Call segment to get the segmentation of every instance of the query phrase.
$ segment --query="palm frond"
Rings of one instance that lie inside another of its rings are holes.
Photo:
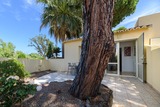
[[[75,2],[78,0],[37,0],[37,1],[45,4],[43,11],[43,13],[41,19],[42,23],[40,27],[40,30],[44,27],[50,26],[49,31],[50,35],[55,37],[56,40],[63,41],[67,38],[76,37],[82,32],[82,6],[79,4],[82,2]]]

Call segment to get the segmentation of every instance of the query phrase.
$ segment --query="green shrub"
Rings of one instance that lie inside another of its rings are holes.
[[[28,55],[28,58],[31,59],[43,59],[45,58],[40,55],[36,53],[32,53]]]
[[[27,58],[26,54],[21,51],[16,51],[16,58]]]
[[[29,94],[34,94],[36,91],[36,86],[34,85],[29,84],[25,84],[23,81],[14,79],[12,78],[1,77],[0,80],[0,105],[3,107],[11,107],[15,105],[16,103],[20,102],[26,98]]]
[[[30,73],[24,69],[24,65],[20,62],[18,60],[12,59],[14,60],[9,60],[0,62],[0,76],[9,77],[11,75],[15,76],[16,75],[20,77],[20,78],[29,77],[30,75]]]
[[[15,104],[22,101],[24,99],[30,94],[34,94],[36,91],[36,87],[35,85],[27,84],[23,81],[23,78],[30,76],[30,73],[25,70],[23,64],[16,60],[8,60],[6,61],[0,62],[0,105],[3,107],[11,107]]]

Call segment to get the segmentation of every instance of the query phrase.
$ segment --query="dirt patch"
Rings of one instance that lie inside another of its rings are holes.
[[[95,98],[85,101],[83,101],[72,96],[68,93],[68,89],[69,89],[72,83],[72,81],[67,81],[63,82],[52,82],[49,84],[45,84],[42,86],[42,90],[38,92],[33,96],[30,95],[29,97],[24,100],[21,106],[22,107],[111,107],[113,98],[112,91],[107,87],[103,85],[101,85],[100,92],[101,94]]]

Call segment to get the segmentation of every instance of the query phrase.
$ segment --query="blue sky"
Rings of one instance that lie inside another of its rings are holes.
[[[38,5],[35,1],[37,0],[0,0],[0,39],[1,39],[6,42],[11,42],[16,46],[16,50],[19,50],[29,54],[29,53],[36,52],[33,47],[28,47],[29,42],[30,44],[29,40],[35,36],[41,34],[46,34],[48,38],[55,43],[54,38],[52,37],[48,34],[48,30],[47,28],[43,29],[42,30],[40,33],[39,28],[41,24],[41,19],[40,19],[42,12],[42,5]],[[116,28],[121,27],[119,26],[124,26],[128,28],[133,27],[138,17],[144,16],[146,15],[155,13],[160,12],[160,0],[139,0],[135,13],[126,18],[126,19],[119,24]],[[60,46],[60,44],[56,44],[59,46]]]

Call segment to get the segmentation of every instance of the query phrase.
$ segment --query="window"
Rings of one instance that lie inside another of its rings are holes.
[[[124,56],[131,56],[131,47],[124,47]]]

